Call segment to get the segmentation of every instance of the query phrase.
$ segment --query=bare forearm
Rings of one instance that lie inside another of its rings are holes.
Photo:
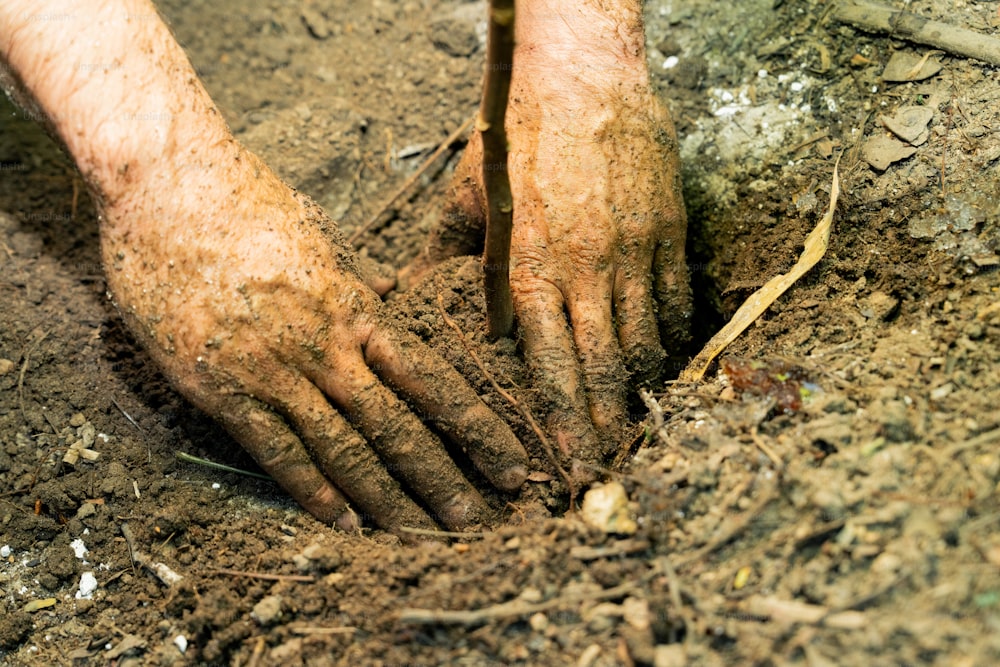
[[[522,65],[534,73],[538,70],[551,70],[553,76],[585,86],[593,82],[605,83],[608,76],[612,74],[627,79],[645,76],[645,53],[641,6],[640,0],[616,0],[612,2],[597,0],[526,0],[517,4],[515,69]]]
[[[228,130],[179,46],[148,0],[4,0],[0,5],[0,54],[6,66],[0,81],[19,102],[31,108],[62,141],[95,191],[105,202],[114,202],[131,184],[168,165],[168,161],[184,154],[189,162],[199,158],[191,155],[228,141]]]

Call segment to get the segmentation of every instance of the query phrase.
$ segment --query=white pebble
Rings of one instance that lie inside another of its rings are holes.
[[[81,538],[77,538],[70,543],[70,547],[73,549],[74,553],[78,559],[83,560],[88,551],[82,539]]]
[[[91,599],[94,592],[98,586],[97,580],[93,572],[84,572],[81,576],[79,585],[79,589],[75,595],[76,599]]]
[[[188,641],[184,635],[177,635],[173,641],[174,645],[178,648],[183,655],[186,651],[188,645]]]
[[[662,65],[662,69],[671,69],[677,66],[679,62],[679,58],[676,56],[668,56],[664,61]]]
[[[11,555],[12,551],[11,547],[9,545],[5,545],[0,548],[0,558],[7,558]]]
[[[794,92],[801,92],[804,88],[804,84],[798,81],[790,83],[790,90]]]
[[[765,69],[760,69],[757,73],[758,78],[765,79],[768,75],[768,71]]]
[[[216,482],[217,483],[212,483],[211,488],[215,490],[217,490],[221,488],[221,484]]]

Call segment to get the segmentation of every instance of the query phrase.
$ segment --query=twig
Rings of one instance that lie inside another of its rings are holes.
[[[273,478],[265,474],[257,473],[236,468],[191,455],[180,451],[175,451],[175,456],[178,460],[199,465],[216,470],[243,475],[269,481],[274,481]]]
[[[19,405],[23,418],[27,423],[27,416],[24,404],[24,380],[29,363],[30,357],[32,353],[38,346],[48,335],[48,331],[43,331],[39,337],[34,341],[30,345],[27,349],[24,354],[22,366],[19,373],[18,384],[18,389]]]
[[[955,457],[960,453],[968,449],[973,449],[984,446],[993,444],[1000,440],[1000,428],[985,432],[967,440],[952,445],[945,450],[946,454],[946,458],[950,459]]]
[[[175,586],[183,580],[183,576],[177,573],[163,563],[154,561],[149,555],[137,548],[135,537],[127,522],[121,525],[120,529],[126,541],[133,566],[138,565],[144,567],[157,577],[163,584],[169,587]]]
[[[360,247],[357,243],[360,238],[375,226],[386,211],[403,195],[407,192],[437,159],[440,155],[459,139],[471,126],[475,118],[474,116],[468,119],[448,136],[437,148],[403,184],[387,199],[365,223],[353,232],[349,239],[350,243]]]
[[[752,440],[761,452],[771,461],[775,468],[779,471],[783,470],[785,466],[781,457],[777,455],[774,451],[761,437],[759,433],[759,427],[755,424],[750,433]]]
[[[514,312],[509,282],[509,255],[512,227],[513,203],[508,172],[508,159],[505,120],[513,62],[515,9],[513,0],[490,0],[489,21],[487,43],[487,66],[482,100],[475,127],[481,134],[483,149],[482,175],[487,205],[486,235],[483,260],[485,292],[489,334],[493,340],[510,335],[513,325]]]
[[[144,432],[143,428],[129,415],[117,401],[114,397],[110,397],[110,400],[126,419],[129,422],[142,433]]]
[[[570,494],[570,507],[574,506],[576,494],[575,483],[556,458],[555,451],[542,430],[538,425],[529,409],[508,392],[501,387],[483,363],[478,355],[468,342],[463,332],[446,312],[444,307],[442,293],[438,291],[438,306],[444,322],[455,332],[466,351],[497,393],[507,401],[525,420],[538,438],[550,462],[556,469],[566,484]]]
[[[749,615],[765,617],[778,624],[787,625],[801,623],[841,629],[860,629],[869,621],[861,611],[834,611],[827,607],[769,596],[753,596],[742,607]]]
[[[1000,65],[1000,41],[993,37],[941,22],[928,20],[918,15],[871,2],[854,1],[839,4],[832,15],[835,20],[853,25],[867,31],[887,34],[934,47],[958,55],[977,59],[993,65]]]
[[[397,529],[400,532],[421,536],[461,539],[482,539],[485,534],[473,532],[458,532],[416,528],[404,526]]]
[[[357,633],[357,628],[352,626],[339,626],[333,627],[311,626],[288,626],[288,628],[294,635],[328,635],[351,634]]]
[[[584,545],[572,547],[569,551],[569,557],[585,561],[589,561],[628,555],[649,549],[651,545],[650,541],[639,539],[625,539],[606,546],[595,546]]]
[[[472,626],[496,620],[514,617],[526,616],[584,602],[611,599],[624,596],[636,589],[639,584],[630,582],[611,588],[592,593],[560,596],[549,600],[537,603],[527,603],[517,599],[477,610],[440,610],[405,608],[400,611],[400,623],[423,625],[434,624]]]
[[[308,575],[293,575],[277,574],[235,570],[227,569],[214,569],[207,572],[214,574],[238,577],[242,577],[273,581],[285,581],[311,583],[315,583],[315,577]]]

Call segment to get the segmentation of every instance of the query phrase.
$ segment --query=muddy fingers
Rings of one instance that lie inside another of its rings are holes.
[[[611,308],[610,286],[604,289],[599,287],[583,289],[574,292],[574,298],[568,299],[568,309],[576,348],[585,384],[590,417],[600,436],[602,449],[606,451],[615,445],[614,428],[622,424],[626,416],[625,395],[627,376],[613,322]]]
[[[629,374],[637,384],[645,384],[656,380],[662,371],[662,365],[667,355],[661,346],[659,330],[652,292],[651,268],[648,267],[630,278],[623,270],[619,270],[614,286],[615,319],[617,323],[619,343],[623,352],[625,364]]]
[[[412,335],[384,327],[374,331],[365,348],[365,357],[382,380],[397,388],[411,404],[453,442],[462,445],[472,462],[494,486],[505,491],[515,491],[521,487],[527,475],[528,456],[525,450],[498,416],[490,411],[463,379],[446,361],[425,347]]]
[[[275,481],[287,491],[307,510],[320,521],[336,525],[346,531],[358,528],[355,514],[349,510],[347,499],[330,483],[310,457],[307,449],[282,418],[258,400],[242,395],[218,396],[202,408],[210,409],[225,428]]]
[[[514,291],[515,307],[523,336],[525,354],[539,390],[548,402],[547,430],[556,440],[564,456],[578,458],[588,463],[600,461],[602,449],[590,419],[588,405],[584,391],[584,383],[572,336],[564,313],[562,295],[551,283],[537,279],[533,281],[517,281],[511,285],[520,287]],[[581,483],[587,481],[574,473],[574,477]]]
[[[653,276],[661,339],[682,345],[689,340],[692,312],[692,302],[687,265],[684,260],[683,248],[674,244],[662,244],[655,253]]]

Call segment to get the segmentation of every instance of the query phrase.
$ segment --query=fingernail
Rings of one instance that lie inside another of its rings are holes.
[[[524,483],[527,478],[528,472],[526,466],[518,464],[510,467],[506,469],[496,476],[495,483],[498,489],[509,492],[517,491]]]
[[[340,529],[346,532],[356,532],[360,527],[360,519],[354,511],[349,509],[342,513],[335,521],[335,525]]]
[[[471,494],[459,494],[444,506],[437,520],[452,529],[460,529],[484,521],[479,508],[483,501]]]

